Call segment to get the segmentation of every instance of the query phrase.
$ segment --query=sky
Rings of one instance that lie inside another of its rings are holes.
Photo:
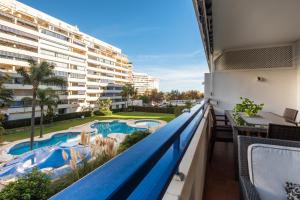
[[[125,53],[134,64],[134,71],[139,72],[147,73],[160,79],[160,89],[163,91],[169,91],[175,89],[182,91],[194,89],[203,91],[203,73],[208,72],[207,64],[193,7],[192,0],[96,0],[87,0],[83,1],[65,0],[19,0],[19,1],[64,21],[72,25],[77,25],[81,31],[86,33],[122,49],[123,53]]]

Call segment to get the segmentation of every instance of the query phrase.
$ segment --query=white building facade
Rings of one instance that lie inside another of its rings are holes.
[[[144,92],[150,91],[156,89],[158,92],[159,90],[159,79],[148,75],[149,74],[143,73],[141,73],[133,72],[133,82],[134,86],[137,90],[138,94],[142,95],[146,93]]]
[[[15,103],[5,112],[9,113],[9,119],[17,119],[30,117],[31,108],[22,106],[21,98],[31,95],[31,86],[27,85],[22,85],[22,77],[16,73],[16,69],[23,67],[29,67],[28,60],[32,59],[39,62],[46,61],[55,65],[55,75],[64,77],[67,81],[67,85],[60,94],[61,103],[58,107],[59,113],[67,113],[81,111],[84,107],[94,106],[97,100],[111,98],[113,101],[113,108],[121,108],[124,104],[120,93],[124,84],[132,82],[132,64],[119,48],[113,46],[82,32],[75,26],[70,25],[35,9],[14,0],[1,0],[0,5],[0,71],[11,76],[11,81],[4,86],[14,90],[15,98]],[[37,116],[41,115],[40,114],[37,107]]]

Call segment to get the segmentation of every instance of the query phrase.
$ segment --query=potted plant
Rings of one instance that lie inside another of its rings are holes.
[[[263,103],[259,104],[255,104],[254,101],[250,100],[251,99],[247,98],[240,97],[240,98],[242,102],[238,104],[235,105],[234,109],[233,109],[235,113],[237,113],[244,112],[247,116],[251,117],[255,116],[258,112],[262,110],[264,105]]]

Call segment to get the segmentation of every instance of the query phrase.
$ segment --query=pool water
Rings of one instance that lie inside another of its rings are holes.
[[[62,173],[66,173],[65,169],[62,167],[69,163],[70,157],[70,148],[74,149],[79,153],[84,154],[87,159],[90,159],[91,155],[89,147],[78,145],[77,138],[80,134],[80,132],[64,132],[62,133],[58,133],[47,139],[39,141],[35,141],[33,147],[34,151],[30,151],[30,142],[24,142],[17,144],[11,148],[8,153],[13,155],[17,155],[14,160],[8,162],[4,165],[0,167],[0,179],[17,176],[21,176],[31,171],[35,166],[39,169],[45,169],[49,168],[54,169],[52,177],[60,176]],[[102,134],[105,138],[109,133],[117,133],[130,134],[137,131],[144,131],[148,128],[131,127],[124,122],[114,121],[111,122],[102,122],[94,123],[91,127],[97,129],[98,134]],[[62,153],[63,152],[67,153],[69,159],[64,160]],[[155,121],[142,121],[141,119],[141,123],[150,123],[150,125],[153,125]],[[82,161],[78,158],[78,164]]]
[[[99,134],[101,134],[105,137],[107,137],[108,134],[113,133],[117,133],[130,134],[137,131],[144,131],[148,129],[144,128],[140,128],[128,126],[127,123],[115,121],[111,121],[113,122],[99,122],[92,125],[92,128],[96,128]]]
[[[55,145],[61,143],[66,142],[70,139],[77,137],[80,133],[78,132],[66,132],[64,133],[59,133],[52,136],[51,138],[39,141],[35,141],[33,147],[33,149],[36,149],[49,146]],[[8,153],[14,155],[19,155],[24,153],[30,151],[30,142],[22,142],[24,143],[17,144],[10,149]]]
[[[33,170],[33,168],[44,169],[50,168],[52,169],[56,169],[68,164],[71,158],[70,148],[64,147],[55,146],[53,147],[46,147],[38,149],[25,153],[13,160],[8,162],[4,165],[0,167],[0,179],[24,175]],[[78,146],[71,147],[79,154],[84,155],[86,159],[91,159],[90,148],[77,145]],[[56,170],[50,175],[54,178],[66,173],[64,169]],[[66,161],[62,155],[64,151],[68,155]],[[78,165],[82,161],[79,155],[77,162]]]
[[[160,124],[160,122],[159,121],[149,120],[138,120],[140,121],[136,121],[135,124],[138,125],[142,126],[151,127],[159,126]]]

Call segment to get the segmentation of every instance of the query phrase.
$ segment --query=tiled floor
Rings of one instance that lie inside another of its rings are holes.
[[[234,180],[234,176],[233,153],[233,143],[228,143],[216,142],[213,156],[212,161],[208,164],[207,168],[206,181],[204,197],[204,200],[239,200],[239,187],[238,182]]]

